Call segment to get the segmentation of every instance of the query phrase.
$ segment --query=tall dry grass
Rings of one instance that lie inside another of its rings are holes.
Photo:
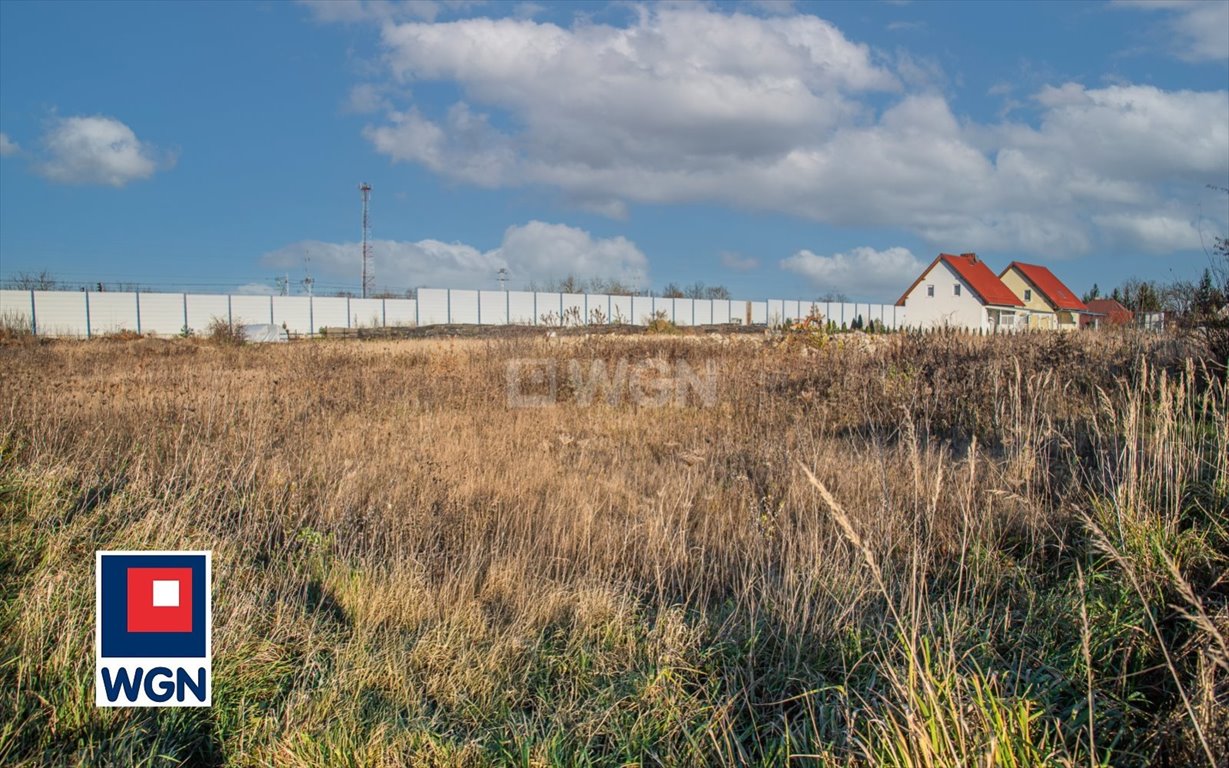
[[[0,764],[473,765],[1222,765],[1227,747],[1229,426],[1225,388],[1171,341],[1137,335],[984,337],[900,335],[811,347],[679,337],[217,346],[195,340],[34,344],[0,347]],[[93,550],[145,548],[214,550],[214,707],[210,710],[104,710],[93,708]],[[565,388],[555,408],[508,409],[504,373],[510,358],[714,360],[720,377],[715,407],[578,406]]]

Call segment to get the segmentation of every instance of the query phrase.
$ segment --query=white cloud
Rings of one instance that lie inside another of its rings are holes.
[[[409,19],[415,19],[430,22],[447,13],[463,11],[486,4],[484,0],[297,0],[307,7],[314,20],[325,23],[391,22]]]
[[[818,255],[808,250],[801,250],[780,262],[780,267],[804,277],[818,290],[825,292],[843,292],[860,298],[867,297],[894,300],[902,289],[922,271],[926,264],[914,256],[908,248],[896,247],[879,250],[869,247],[856,247],[849,251],[828,256]]]
[[[15,155],[21,151],[20,146],[9,138],[7,134],[0,132],[0,157]]]
[[[1164,36],[1169,42],[1171,52],[1179,58],[1189,61],[1221,61],[1229,59],[1229,3],[1219,0],[1136,0],[1132,2],[1115,2],[1116,7],[1128,9],[1160,11],[1165,13]]]
[[[395,287],[493,287],[497,270],[507,268],[514,286],[571,275],[581,279],[600,277],[617,279],[633,284],[648,285],[648,261],[636,245],[624,237],[594,238],[587,231],[560,224],[535,221],[506,229],[499,247],[484,252],[468,244],[425,240],[414,242],[379,240],[371,241],[377,285]],[[299,268],[308,254],[312,268],[330,276],[356,279],[361,267],[361,245],[357,243],[328,243],[316,241],[302,241],[265,254],[261,263],[271,268]]]
[[[42,138],[47,158],[37,166],[40,173],[52,181],[69,184],[97,184],[121,187],[132,181],[149,178],[161,167],[171,167],[175,161],[174,157],[140,141],[128,126],[116,119],[104,116],[73,116],[54,120]]]
[[[382,110],[391,110],[392,105],[385,95],[385,87],[375,83],[361,83],[353,86],[350,90],[344,107],[345,111],[358,114],[365,114],[378,112]]]
[[[495,140],[501,183],[540,183],[562,186],[576,198],[630,197],[620,187],[650,182],[637,197],[655,198],[661,181],[650,177],[766,161],[865,112],[847,93],[898,88],[896,78],[873,62],[868,46],[851,43],[832,25],[812,16],[762,18],[715,13],[699,4],[641,9],[642,21],[628,28],[583,23],[570,30],[529,20],[476,18],[441,24],[409,23],[382,27],[387,63],[398,81],[456,80],[468,96],[440,123],[418,113],[390,113],[388,125],[368,129],[367,135],[379,151],[397,160],[412,159],[466,180],[472,175],[472,153]],[[515,137],[486,131],[476,138],[472,123],[488,124],[476,103],[508,111],[525,130]],[[438,129],[428,156],[419,145],[428,123]],[[469,120],[457,126],[458,107]]]
[[[795,0],[743,0],[742,5],[753,11],[758,11],[764,14],[771,15],[789,15],[797,12]]]
[[[745,257],[739,253],[731,251],[723,251],[720,255],[721,262],[724,267],[736,271],[750,271],[758,268],[759,264],[758,260],[752,257]]]
[[[1204,246],[1196,223],[1175,214],[1158,213],[1153,215],[1135,215],[1113,214],[1095,217],[1096,223],[1111,235],[1116,244],[1137,250],[1155,253],[1168,253],[1177,250],[1193,250]]]
[[[428,80],[457,84],[463,96],[441,113],[421,104],[404,109],[388,108],[363,131],[376,150],[395,161],[419,164],[446,178],[487,188],[538,186],[554,189],[576,207],[615,217],[628,216],[628,205],[701,202],[791,214],[839,226],[890,227],[911,232],[940,248],[1042,250],[1050,257],[1081,254],[1116,234],[1097,223],[1113,216],[1148,216],[1190,197],[1189,190],[1229,176],[1229,92],[1172,91],[1127,84],[1092,89],[1073,82],[1045,88],[1034,96],[1028,122],[979,123],[954,113],[942,90],[946,78],[935,62],[902,51],[888,57],[847,38],[834,25],[810,15],[755,16],[698,4],[634,6],[637,16],[626,28],[583,21],[569,27],[517,18],[472,18],[444,23],[386,22],[381,26],[388,87],[397,89]],[[1014,100],[1002,114],[1018,111]]]
[[[241,285],[236,288],[236,293],[243,295],[273,295],[275,292],[272,287],[264,283],[255,282]]]

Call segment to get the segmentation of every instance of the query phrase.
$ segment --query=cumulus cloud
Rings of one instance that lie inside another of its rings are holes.
[[[624,237],[596,238],[580,228],[535,221],[506,229],[499,247],[485,251],[464,243],[447,243],[431,239],[414,242],[382,240],[370,241],[378,284],[399,287],[492,287],[497,270],[507,269],[514,285],[571,276],[581,279],[612,278],[635,284],[647,284],[648,260],[636,245]],[[358,243],[330,243],[303,240],[262,256],[263,265],[274,268],[298,268],[308,255],[314,268],[328,275],[351,278],[360,272],[362,246]]]
[[[1229,3],[1218,0],[1135,0],[1131,2],[1115,2],[1116,7],[1128,9],[1158,11],[1165,14],[1164,29],[1166,39],[1170,41],[1170,51],[1179,58],[1189,61],[1222,61],[1229,58]]]
[[[926,264],[914,256],[910,250],[902,247],[895,247],[879,250],[869,247],[857,247],[848,251],[827,256],[816,254],[808,250],[801,250],[779,263],[781,268],[804,277],[818,290],[826,292],[843,292],[854,296],[894,300],[899,294],[900,290],[919,274]]]
[[[39,172],[52,181],[68,184],[94,184],[121,187],[133,181],[150,178],[158,169],[174,165],[174,157],[138,140],[131,128],[114,118],[103,116],[76,116],[55,119],[42,138],[47,159],[36,167]]]
[[[1095,217],[1097,223],[1109,233],[1115,243],[1121,246],[1153,253],[1168,253],[1177,250],[1202,248],[1203,242],[1196,223],[1175,213],[1158,213],[1150,215],[1135,215],[1113,214]]]
[[[1114,234],[1097,223],[1116,216],[1146,216],[1175,203],[1175,191],[1229,176],[1229,92],[1168,91],[1125,83],[1094,89],[1077,83],[1058,84],[1033,95],[1027,120],[979,123],[955,114],[941,91],[944,75],[933,63],[901,51],[889,59],[850,39],[830,23],[809,14],[751,15],[700,4],[635,6],[636,18],[626,27],[578,21],[569,27],[521,18],[471,18],[443,23],[385,21],[380,32],[390,88],[432,80],[457,84],[462,97],[440,112],[422,105],[386,109],[363,132],[376,150],[395,161],[422,165],[444,178],[488,188],[532,185],[555,189],[575,206],[615,217],[627,216],[628,204],[708,203],[791,214],[839,226],[890,227],[910,231],[941,249],[955,243],[984,250],[1034,250],[1055,257],[1085,253]]]
[[[0,132],[0,157],[14,155],[20,152],[20,146],[9,138],[7,134]]]

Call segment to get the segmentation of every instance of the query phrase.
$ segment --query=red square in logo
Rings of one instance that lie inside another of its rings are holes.
[[[127,573],[127,632],[192,632],[192,568],[128,568]]]

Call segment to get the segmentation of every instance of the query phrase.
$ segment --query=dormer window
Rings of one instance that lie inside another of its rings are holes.
[[[1024,297],[1025,301],[1032,301],[1032,294],[1031,289],[1024,289]]]
[[[935,294],[934,285],[927,285],[927,297],[933,298]]]
[[[961,285],[957,283],[958,284],[954,284],[954,295],[956,296],[960,296],[961,294]]]

